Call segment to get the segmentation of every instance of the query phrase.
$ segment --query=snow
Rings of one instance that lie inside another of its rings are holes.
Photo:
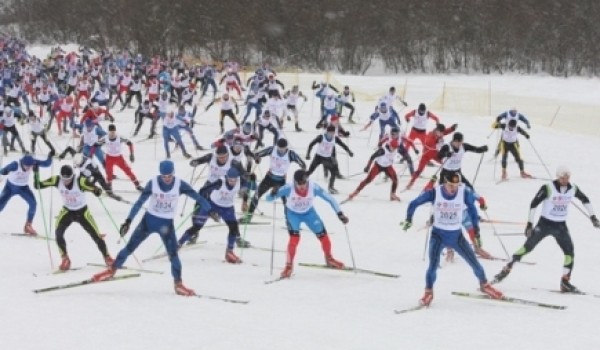
[[[330,233],[335,257],[351,266],[349,239],[358,267],[402,275],[397,279],[296,266],[294,278],[268,285],[263,282],[278,276],[285,262],[285,253],[274,253],[274,275],[270,275],[271,252],[254,249],[238,250],[245,263],[233,266],[224,262],[225,227],[205,229],[199,235],[207,244],[181,252],[184,283],[200,294],[251,301],[246,305],[225,303],[217,300],[178,297],[173,292],[169,263],[164,258],[142,264],[144,268],[165,272],[161,275],[143,273],[142,277],[40,294],[31,293],[34,289],[86,279],[102,269],[85,265],[89,262],[103,262],[92,240],[75,224],[67,230],[67,242],[72,265],[85,269],[52,276],[49,252],[55,269],[60,261],[55,243],[0,234],[3,282],[0,294],[0,348],[31,349],[226,349],[234,347],[242,349],[453,349],[562,348],[591,349],[598,347],[597,324],[600,302],[591,296],[568,296],[531,289],[535,287],[557,289],[562,271],[563,255],[553,239],[546,239],[524,260],[536,262],[534,266],[519,264],[498,288],[510,296],[569,306],[562,311],[451,296],[451,291],[476,292],[477,281],[466,263],[458,257],[454,263],[443,262],[438,274],[433,305],[429,309],[396,316],[392,310],[415,306],[423,291],[427,261],[422,260],[428,207],[418,208],[412,229],[405,233],[400,229],[409,201],[416,196],[426,180],[419,180],[414,189],[400,194],[402,202],[388,202],[390,184],[378,178],[342,208],[350,220],[346,230],[326,203],[319,201],[317,207]],[[566,164],[572,171],[572,179],[598,208],[600,197],[596,184],[599,138],[550,128],[533,122],[530,141],[520,138],[527,171],[541,178],[552,177],[556,166]],[[402,114],[424,101],[431,102],[446,81],[467,87],[492,85],[517,96],[534,96],[595,105],[599,80],[540,77],[440,76],[408,77],[408,84],[433,87],[408,90],[409,108],[401,109]],[[492,219],[525,222],[533,194],[547,181],[518,179],[518,166],[509,158],[509,181],[496,185],[500,170],[489,152],[485,155],[474,186],[486,198]],[[598,254],[600,239],[588,219],[571,206],[568,223],[577,253],[572,282],[583,290],[600,294]],[[344,175],[360,173],[373,150],[377,130],[359,132],[375,102],[356,102],[360,125],[347,125],[353,136],[348,142],[355,155],[352,161],[340,154],[340,167]],[[247,226],[245,236],[256,246],[269,248],[273,238],[276,249],[285,250],[287,242],[281,206],[261,201],[258,207],[266,216],[255,215],[257,221],[271,221],[266,215],[276,217],[273,225]],[[127,217],[130,206],[104,198],[110,217],[98,199],[89,194],[88,203],[114,257],[122,247],[116,227]],[[497,134],[490,136],[492,117],[504,110],[492,110],[493,116],[465,116],[434,110],[447,126],[457,121],[467,143],[495,147]],[[307,145],[317,134],[315,130],[319,102],[310,98],[300,115],[304,133],[293,132],[292,124],[287,121],[285,131],[292,147],[304,156]],[[157,173],[157,162],[164,157],[161,142],[148,141],[135,144],[136,158],[133,169],[144,182]],[[497,234],[523,233],[524,224],[481,224],[483,247],[496,256],[505,256]],[[375,96],[386,93],[388,86],[404,84],[405,77],[336,77]],[[33,227],[44,235],[43,217],[56,216],[62,203],[54,189],[42,190]],[[18,232],[23,228],[25,205],[21,199],[12,199],[0,215],[3,233]],[[320,247],[313,234],[304,229],[295,262],[324,263]],[[204,147],[217,137],[217,107],[196,118],[203,124],[194,128]],[[152,235],[134,254],[140,261],[162,250],[158,235]],[[132,130],[133,110],[116,113],[118,131],[125,136]],[[336,181],[340,201],[357,186],[363,175]],[[473,180],[480,158],[478,154],[466,154],[462,172]],[[178,175],[188,181],[193,171],[178,150],[174,155]],[[524,236],[500,236],[510,254],[523,245]],[[490,280],[502,267],[503,262],[481,261]],[[71,140],[58,137],[53,124],[52,138],[61,150]],[[58,171],[59,161],[50,169],[42,169],[42,179]],[[133,190],[129,181],[115,181],[115,188]],[[317,170],[312,178],[326,188],[321,170]],[[259,177],[266,172],[268,161],[260,163]],[[399,191],[408,183],[406,175],[399,180]],[[138,268],[132,255],[125,265]],[[427,167],[424,175],[431,176],[436,168]],[[309,94],[308,85],[304,81],[299,88]],[[147,135],[149,126],[147,122],[139,135]],[[123,194],[128,200],[136,200],[136,194]],[[178,236],[190,224],[186,221],[178,231]],[[3,164],[18,158],[12,153]],[[313,80],[312,76],[302,76],[303,81]],[[535,111],[519,108],[526,115]],[[183,213],[183,199],[177,212]],[[401,174],[404,165],[395,165]]]

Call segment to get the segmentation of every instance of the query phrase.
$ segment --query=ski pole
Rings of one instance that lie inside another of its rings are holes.
[[[47,249],[49,257],[51,268],[53,270],[54,270],[54,266],[50,245],[50,241],[48,223],[46,220],[46,217],[44,205],[43,198],[41,194],[41,191],[38,187],[37,191],[40,203],[40,204],[42,215],[44,226],[44,231],[47,245]],[[39,177],[39,174],[38,174],[33,175]],[[48,214],[51,216],[51,213]],[[39,178],[37,179],[39,182]]]
[[[500,243],[502,248],[504,251],[508,259],[510,260],[510,255],[507,250],[502,240],[498,234],[494,224],[493,223],[490,218],[486,210],[483,210],[484,213],[493,230],[494,234]]]
[[[181,217],[183,217],[184,213],[187,203],[189,197],[187,196],[185,196],[185,198],[184,202],[180,216]],[[190,186],[192,182],[193,181],[195,172],[197,168],[198,167],[194,167],[190,177]]]
[[[481,153],[480,161],[479,162],[477,167],[476,172],[472,181],[471,184],[474,188],[474,185],[478,175],[482,161],[484,157],[484,153]]]
[[[431,231],[433,226],[430,226],[426,233],[426,237],[424,247],[422,258],[423,261],[425,261],[426,254],[427,252],[427,248],[430,237]]]
[[[118,244],[122,238],[126,245],[128,243],[126,238],[125,237],[121,237],[119,228],[104,203],[101,197],[97,197],[102,206],[109,218],[114,227],[117,231],[119,234],[120,238],[118,242],[117,242]],[[140,268],[144,268],[143,267],[141,263],[135,255],[133,252],[132,255],[134,259]]]
[[[271,248],[270,269],[270,273],[271,277],[273,275],[274,265],[274,260],[275,240],[275,220],[273,220],[272,231]],[[276,211],[276,202],[274,199],[273,204],[273,217],[275,217]]]
[[[527,139],[528,141],[534,151],[540,162],[541,162],[545,169],[549,177],[552,178],[552,176],[544,161],[543,161],[541,157],[532,143],[529,139],[528,137]]]
[[[352,247],[351,244],[348,231],[347,226],[348,225],[344,224],[344,227],[348,245],[351,257],[352,264],[355,274],[357,273],[356,269],[356,265]]]

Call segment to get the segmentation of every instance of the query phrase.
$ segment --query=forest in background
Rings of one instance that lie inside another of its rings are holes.
[[[236,60],[245,65],[255,65],[265,61],[272,65],[315,70],[335,70],[342,73],[363,74],[377,61],[382,61],[387,72],[436,73],[495,73],[516,72],[530,74],[545,73],[557,76],[597,76],[600,72],[598,61],[600,57],[600,2],[595,0],[466,0],[455,2],[441,0],[365,1],[361,0],[295,1],[267,0],[225,0],[215,1],[181,0],[4,0],[0,6],[0,32],[18,36],[32,43],[81,43],[98,50],[109,48],[124,48],[147,55],[179,56],[186,55],[215,61]]]

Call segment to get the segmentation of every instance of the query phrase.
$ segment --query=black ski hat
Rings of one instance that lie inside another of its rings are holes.
[[[69,179],[73,177],[73,170],[71,166],[67,165],[63,165],[60,170],[60,176],[65,179]]]

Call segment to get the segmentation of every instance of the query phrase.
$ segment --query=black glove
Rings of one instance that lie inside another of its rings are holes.
[[[454,131],[457,129],[458,125],[457,123],[453,124],[452,123],[451,129]]]
[[[346,131],[342,134],[346,137],[349,137],[350,136],[350,132],[348,131]]]
[[[419,155],[420,151],[418,149],[414,148],[414,151],[416,155]]]
[[[279,186],[274,186],[271,190],[270,192],[271,196],[276,196],[278,192],[279,188]]]
[[[49,152],[48,157],[49,158],[51,158],[55,156],[56,155],[56,151],[53,149]]]
[[[401,223],[402,229],[404,231],[406,231],[412,227],[412,222],[409,220],[405,220],[405,221]]]
[[[199,165],[201,163],[196,159],[194,159],[190,161],[190,166],[195,167]]]
[[[348,217],[343,214],[343,212],[341,212],[337,213],[337,215],[338,217],[342,223],[347,224],[349,221]]]
[[[254,159],[257,164],[260,164],[261,158],[259,157],[255,157]]]
[[[530,139],[530,135],[528,134],[526,134],[525,137],[526,139]]]
[[[369,171],[369,166],[367,166],[362,170],[366,173],[370,172]]]
[[[525,232],[525,236],[528,238],[531,237],[533,229],[532,223],[528,222],[526,226]]]
[[[348,155],[351,157],[355,156],[353,155],[355,154],[351,151],[348,151]]]
[[[488,146],[487,145],[483,145],[485,146],[481,146],[483,147],[481,148],[483,152],[487,152],[488,150]]]
[[[592,223],[595,228],[600,228],[600,222],[596,216],[594,215],[593,214],[590,218]]]
[[[131,220],[129,218],[125,220],[125,221],[121,226],[119,232],[120,236],[123,237],[126,235],[129,230],[131,224]]]
[[[132,154],[134,153],[130,154],[129,159],[131,163],[132,161],[132,164],[135,160],[134,154]]]
[[[310,154],[307,154],[305,158],[306,160],[310,160]]]
[[[98,187],[97,187],[95,188],[94,188],[93,192],[96,197],[100,197],[100,196],[102,193],[102,189]]]
[[[473,227],[474,233],[474,246],[477,248],[481,248],[482,246],[482,244],[480,234],[480,228],[478,227]]]

